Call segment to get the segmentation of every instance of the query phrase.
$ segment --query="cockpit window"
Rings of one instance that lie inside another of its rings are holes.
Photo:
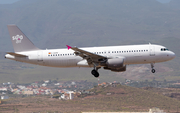
[[[166,48],[161,48],[161,51],[170,51]]]

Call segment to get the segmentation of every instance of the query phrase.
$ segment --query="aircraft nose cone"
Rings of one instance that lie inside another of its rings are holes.
[[[175,58],[175,53],[174,52],[170,52],[169,56],[173,59]]]
[[[171,55],[174,60],[175,57],[175,53],[173,51]]]

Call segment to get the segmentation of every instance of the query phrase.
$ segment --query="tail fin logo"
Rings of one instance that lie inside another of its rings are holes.
[[[21,41],[23,38],[23,36],[22,35],[15,35],[17,36],[12,36],[12,40],[16,40],[17,45],[19,43],[21,43]]]

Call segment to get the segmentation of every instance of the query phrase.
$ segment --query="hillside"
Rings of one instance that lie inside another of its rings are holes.
[[[94,94],[87,96],[83,98],[81,97],[77,97],[73,100],[67,101],[55,99],[50,99],[52,98],[42,96],[40,97],[34,97],[18,98],[10,99],[6,101],[0,106],[1,112],[26,112],[24,111],[33,112],[61,112],[78,113],[82,111],[110,112],[129,111],[145,111],[147,112],[150,108],[157,107],[164,110],[165,112],[172,113],[178,112],[180,108],[180,101],[162,95],[151,91],[147,91],[142,89],[134,88],[126,86],[118,85],[111,85],[113,86],[102,87],[98,86],[93,89],[89,91]]]
[[[91,99],[95,98],[94,101],[96,100],[95,104],[96,103],[100,102],[98,101],[104,101],[101,103],[106,103],[106,106],[116,106],[113,108],[121,106],[119,109],[121,111],[148,111],[146,110],[153,107],[157,107],[166,111],[167,112],[174,112],[178,109],[180,108],[179,103],[180,101],[165,96],[161,94],[155,93],[152,91],[145,90],[137,88],[129,87],[130,86],[125,86],[118,84],[113,84],[110,86],[100,86],[93,88],[95,89],[90,90],[90,92],[94,92],[95,94],[95,96],[88,96],[84,98],[91,98]]]
[[[50,79],[75,80],[80,79],[93,81],[97,81],[90,73],[91,69],[82,68],[78,69],[77,68],[65,69],[51,68],[31,65],[7,60],[3,58],[6,51],[13,51],[12,45],[7,28],[7,24],[17,24],[22,31],[32,40],[36,46],[42,49],[61,48],[65,48],[66,44],[79,47],[92,46],[117,45],[136,44],[153,43],[163,45],[176,53],[176,58],[173,60],[166,63],[156,64],[155,67],[157,74],[151,74],[150,69],[150,65],[145,65],[127,66],[127,71],[123,73],[116,73],[100,69],[101,79],[103,81],[122,81],[126,78],[129,79],[140,80],[151,79],[155,77],[161,80],[167,79],[171,79],[175,80],[179,79],[180,74],[180,52],[179,54],[180,42],[180,19],[180,10],[177,6],[180,0],[173,0],[168,4],[162,4],[154,0],[101,0],[55,0],[51,1],[47,0],[21,0],[12,4],[0,4],[0,49],[1,54],[0,63],[0,83],[9,81],[17,83],[18,82],[31,82],[35,80]]]

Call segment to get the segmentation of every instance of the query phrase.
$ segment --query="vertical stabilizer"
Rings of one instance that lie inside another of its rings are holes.
[[[14,48],[14,52],[21,52],[26,51],[41,50],[35,46],[26,36],[16,25],[9,25],[7,26],[9,31],[9,32],[12,42]]]

